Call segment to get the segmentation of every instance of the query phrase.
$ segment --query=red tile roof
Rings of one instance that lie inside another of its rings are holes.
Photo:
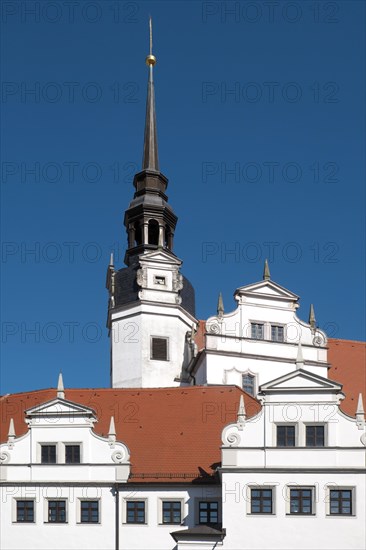
[[[328,362],[332,365],[328,372],[328,377],[343,384],[343,391],[346,396],[345,400],[341,402],[341,409],[346,413],[355,417],[359,393],[363,393],[363,402],[366,407],[366,343],[355,341],[336,339],[328,339]]]
[[[256,400],[236,386],[214,386],[198,387],[151,389],[65,389],[65,399],[94,408],[98,419],[94,430],[99,434],[105,436],[108,432],[111,414],[115,419],[117,438],[129,447],[131,454],[132,474],[131,481],[161,481],[182,482],[197,479],[204,480],[213,475],[215,468],[221,460],[221,430],[227,424],[235,420],[241,394],[243,394],[248,417],[252,416],[260,410],[260,405]],[[26,433],[27,427],[24,421],[24,411],[38,404],[56,398],[56,388],[31,392],[9,395],[0,398],[1,416],[1,442],[6,441],[10,418],[14,418],[16,436]]]

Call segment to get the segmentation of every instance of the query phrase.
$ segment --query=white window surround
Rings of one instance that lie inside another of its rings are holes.
[[[287,325],[280,322],[259,320],[257,319],[249,319],[249,323],[247,331],[247,334],[243,334],[248,338],[255,340],[261,341],[263,340],[281,344],[287,342]],[[283,341],[272,340],[271,327],[274,326],[283,327],[284,331],[284,336]],[[256,324],[263,325],[263,338],[261,339],[253,338],[251,334],[252,334],[252,324]]]
[[[60,447],[60,451],[58,463],[66,463],[66,446],[70,445],[70,446],[74,445],[74,446],[78,445],[80,449],[80,465],[83,461],[83,447],[81,442],[79,441],[68,441],[64,442],[61,442]],[[70,465],[74,465],[79,463],[70,463]]]
[[[273,446],[280,449],[289,449],[294,448],[300,446],[298,445],[299,437],[299,423],[291,422],[276,422],[272,424],[273,438]],[[279,427],[280,426],[291,426],[295,427],[295,443],[294,447],[278,446],[277,443],[277,427]]]
[[[243,380],[245,375],[253,377],[253,387],[254,393],[253,395],[255,398],[258,392],[258,375],[250,370],[250,369],[247,370],[241,373],[241,377],[242,383],[241,387],[244,389]]]
[[[185,519],[187,514],[185,502],[184,498],[178,497],[177,498],[171,497],[158,497],[158,506],[157,510],[158,514],[158,524],[164,526],[172,527],[173,526],[185,525]],[[177,502],[179,501],[181,505],[181,523],[163,523],[163,502]]]
[[[276,517],[276,485],[272,483],[267,485],[265,484],[259,484],[251,483],[246,486],[246,514],[252,517],[256,517],[257,516],[263,519],[263,516],[268,517]],[[251,489],[266,490],[272,490],[272,513],[251,513]]]
[[[136,497],[132,498],[126,497],[122,497],[122,523],[127,525],[130,526],[147,526],[148,524],[148,498],[144,497],[138,498]],[[145,502],[145,522],[143,523],[127,523],[127,503],[130,502],[135,502],[137,501],[141,502],[141,501]]]
[[[65,458],[66,452],[66,445],[79,445],[80,449],[80,465],[83,461],[83,447],[81,441],[70,441],[62,442],[58,441],[58,442],[53,441],[47,442],[43,441],[37,443],[36,452],[36,462],[41,464],[42,452],[42,446],[52,445],[56,445],[56,464],[66,464]],[[54,466],[54,464],[47,464],[51,466]]]
[[[317,514],[316,505],[316,487],[311,485],[301,484],[295,485],[297,484],[286,485],[285,490],[286,512],[286,517],[299,517],[303,518],[308,517],[314,518]],[[299,514],[290,512],[290,493],[291,489],[300,490],[311,490],[311,514]]]
[[[56,447],[56,464],[58,463],[60,454],[60,442],[52,441],[42,441],[37,443],[36,452],[36,462],[40,464],[42,463],[42,447],[44,446],[48,446],[55,445]],[[53,464],[47,464],[50,465],[55,465]]]
[[[335,484],[329,484],[324,487],[325,491],[325,501],[324,499],[326,510],[325,508],[325,513],[327,518],[333,518],[337,519],[342,518],[356,518],[356,487],[354,486],[339,485]],[[330,490],[338,490],[340,491],[344,490],[351,491],[351,500],[352,512],[350,515],[346,514],[330,514]]]
[[[36,513],[36,509],[37,501],[35,498],[23,497],[25,498],[19,497],[14,497],[12,500],[12,523],[14,523],[18,525],[36,525],[36,519],[37,521]],[[33,522],[18,522],[17,519],[17,502],[20,501],[25,501],[32,502],[34,503],[33,508],[33,512],[34,518]]]
[[[91,498],[78,497],[76,503],[77,506],[76,511],[76,521],[77,525],[83,525],[90,526],[94,525],[97,526],[102,524],[101,518],[102,509],[101,502],[101,497]],[[93,523],[85,522],[81,522],[81,502],[84,501],[98,501],[99,505],[98,506],[98,522]]]
[[[272,424],[273,438],[273,446],[282,449],[298,447],[303,447],[307,449],[313,449],[326,448],[328,439],[328,424],[323,422],[276,422]],[[295,426],[295,447],[278,447],[277,442],[277,426]],[[306,426],[324,426],[324,447],[318,447],[306,446]]]
[[[68,519],[69,513],[68,500],[67,498],[59,497],[50,497],[44,499],[44,515],[43,522],[46,524],[55,525],[59,526],[65,524],[63,525],[68,525]],[[64,501],[65,503],[66,522],[49,522],[48,518],[49,502],[52,501]]]

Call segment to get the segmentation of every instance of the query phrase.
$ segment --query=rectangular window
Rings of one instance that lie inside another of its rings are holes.
[[[165,524],[181,524],[181,501],[163,501],[162,505],[163,507],[162,522]]]
[[[154,275],[154,283],[158,285],[164,286],[166,283],[166,278],[163,276],[156,275],[155,277]]]
[[[312,515],[312,489],[290,489],[290,514],[295,514]]]
[[[309,447],[324,447],[325,442],[324,433],[324,426],[320,425],[316,426],[315,424],[314,426],[310,425],[311,426],[306,426],[306,446]]]
[[[16,521],[19,522],[30,523],[34,522],[34,500],[17,500],[16,505]]]
[[[283,425],[281,426],[277,426],[277,446],[280,447],[294,447],[295,445],[295,426],[288,425]]]
[[[48,522],[53,523],[66,523],[66,500],[48,500]]]
[[[244,374],[242,377],[242,386],[244,391],[253,396],[254,396],[255,392],[255,376],[254,376],[250,374]]]
[[[168,339],[166,338],[152,338],[151,347],[151,359],[164,361],[168,360]]]
[[[80,445],[65,445],[65,462],[68,464],[79,464],[80,462]]]
[[[90,500],[82,500],[80,503],[80,523],[99,523],[99,501],[97,500],[94,501]]]
[[[55,464],[56,462],[56,445],[54,444],[52,445],[42,445],[41,448],[41,463],[44,464]]]
[[[258,323],[251,323],[251,338],[260,340],[264,339],[264,324]]]
[[[127,504],[127,512],[126,517],[127,523],[132,523],[145,524],[145,501],[127,501],[126,506]]]
[[[272,514],[272,489],[251,489],[251,514]]]
[[[218,513],[218,501],[199,501],[199,524],[216,524],[219,522]]]
[[[277,342],[284,342],[284,328],[283,326],[275,325],[271,325],[271,340]]]
[[[330,515],[352,515],[352,490],[330,490]]]

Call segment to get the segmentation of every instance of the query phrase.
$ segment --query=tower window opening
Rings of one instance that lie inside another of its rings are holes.
[[[138,246],[142,244],[142,229],[140,224],[136,222],[134,226],[134,231],[135,245]]]
[[[148,243],[154,245],[158,245],[159,243],[159,225],[157,221],[153,219],[149,221],[148,226]]]

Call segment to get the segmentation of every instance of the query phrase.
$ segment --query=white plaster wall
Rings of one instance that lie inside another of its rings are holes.
[[[227,534],[224,540],[224,548],[231,550],[256,549],[291,550],[295,548],[301,550],[317,549],[342,550],[349,548],[356,550],[364,550],[366,537],[365,528],[366,501],[364,472],[348,474],[341,471],[334,473],[303,473],[295,471],[287,473],[271,472],[241,473],[237,472],[223,473],[223,524]],[[351,517],[326,515],[327,485],[334,487],[355,487],[356,515]],[[296,516],[287,514],[286,487],[290,484],[315,488],[315,516]],[[248,485],[260,486],[267,485],[275,487],[275,513],[271,515],[250,515],[247,489]]]

